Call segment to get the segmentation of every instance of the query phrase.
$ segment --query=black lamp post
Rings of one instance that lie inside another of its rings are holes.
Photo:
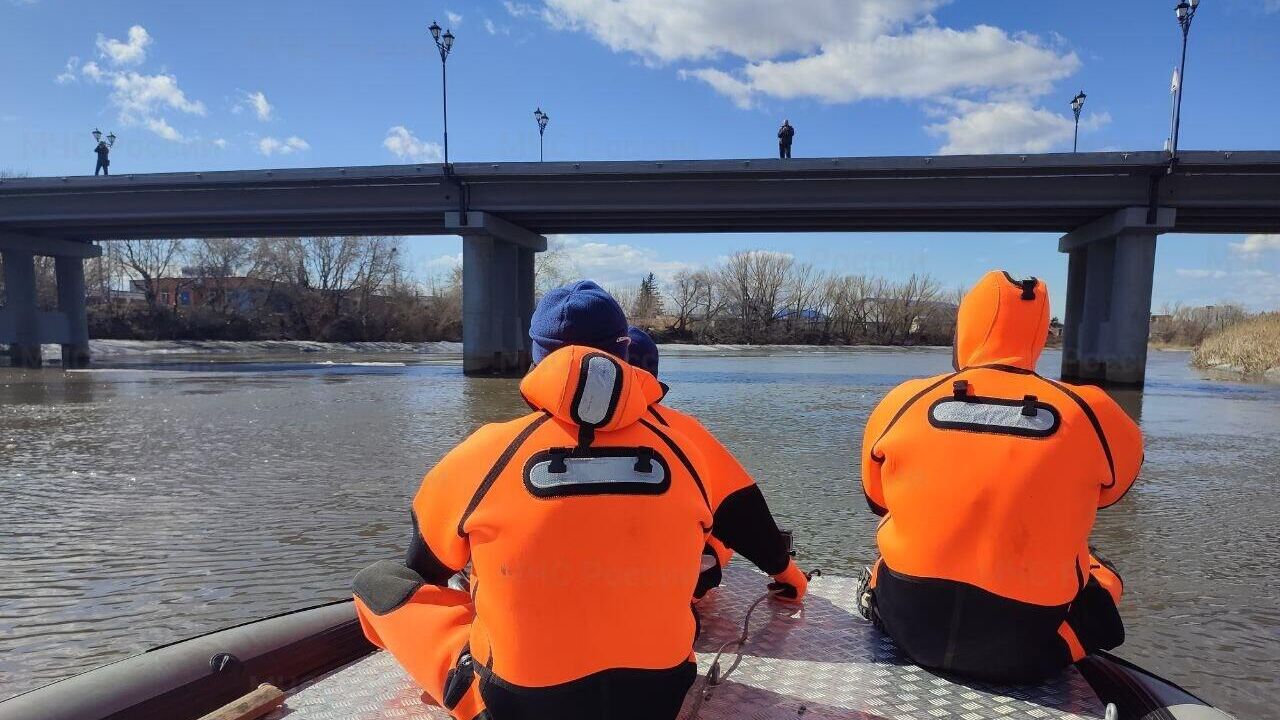
[[[1189,32],[1199,4],[1199,0],[1184,0],[1176,5],[1175,10],[1178,23],[1182,33],[1182,44],[1174,113],[1173,128],[1170,151],[1173,158],[1177,157],[1179,135],[1180,129],[1180,112],[1183,90],[1185,83],[1185,65]]]
[[[442,100],[444,137],[444,166],[449,167],[447,123],[447,58],[454,43],[455,37],[450,30],[445,30],[442,37],[441,28],[434,20],[429,30],[439,52],[442,64]]]
[[[1086,94],[1082,90],[1071,100],[1071,106],[1074,116],[1075,126],[1073,138],[1073,153],[1078,152],[1078,129],[1080,114],[1086,98]]]
[[[539,108],[535,109],[534,116],[538,125],[540,140],[540,162],[544,160],[543,143],[543,139],[550,117]]]

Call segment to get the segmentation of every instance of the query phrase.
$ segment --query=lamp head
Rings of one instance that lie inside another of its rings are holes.
[[[441,32],[441,27],[434,21],[428,29],[430,33],[434,40],[438,42],[440,38]]]
[[[447,52],[451,49],[454,43],[455,37],[450,30],[446,30],[442,39],[443,46]]]
[[[95,128],[92,132],[93,137],[94,137],[96,142],[100,142],[102,137],[102,133],[99,129]]]
[[[117,136],[112,132],[107,137],[107,142],[109,146],[113,146]]]
[[[1179,22],[1183,22],[1187,19],[1191,5],[1186,1],[1178,3],[1175,8],[1176,15]]]

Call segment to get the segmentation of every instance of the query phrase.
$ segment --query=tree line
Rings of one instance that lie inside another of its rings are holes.
[[[460,340],[462,320],[462,268],[423,282],[406,270],[400,237],[339,237],[115,241],[102,243],[103,256],[86,261],[86,283],[90,300],[90,335],[95,338],[226,340],[294,339],[342,342]],[[754,250],[739,252],[713,265],[674,273],[665,283],[649,272],[638,285],[608,286],[635,323],[646,327],[664,342],[770,344],[946,344],[951,341],[960,291],[947,289],[929,275],[913,275],[899,282],[865,275],[825,272],[782,253]],[[538,256],[535,268],[538,294],[583,276],[570,249],[560,246]],[[37,258],[39,301],[44,310],[57,306],[52,258]]]
[[[900,282],[865,275],[825,272],[782,253],[755,250],[736,253],[719,263],[704,268],[676,272],[661,295],[651,274],[634,293],[619,293],[633,320],[652,329],[662,340],[701,343],[784,344],[949,344],[954,332],[956,311],[962,291],[947,289],[929,275],[914,274]]]
[[[291,339],[329,341],[402,341],[458,340],[461,335],[461,272],[425,283],[417,282],[405,268],[400,238],[376,236],[344,237],[116,241],[102,243],[103,255],[86,262],[86,282],[90,300],[90,333],[92,337],[146,339]],[[53,273],[51,264],[39,272]]]

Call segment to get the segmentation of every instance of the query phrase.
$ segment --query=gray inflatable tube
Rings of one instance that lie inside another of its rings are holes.
[[[263,682],[286,690],[365,655],[373,650],[361,632],[351,601],[342,601],[257,621],[160,647],[0,702],[0,720],[101,720],[198,718],[250,692]]]

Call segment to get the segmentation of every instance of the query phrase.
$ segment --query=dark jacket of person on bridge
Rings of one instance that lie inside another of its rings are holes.
[[[1117,503],[1134,483],[1144,456],[1140,429],[1106,393],[1095,387],[1069,385],[1037,376],[1035,367],[1047,338],[1050,304],[1045,283],[993,271],[984,276],[963,300],[958,313],[953,373],[906,382],[889,392],[866,423],[861,453],[862,485],[868,505],[883,518],[876,537],[880,552],[858,604],[915,662],[923,666],[995,682],[1033,681],[1053,674],[1090,653],[1122,644],[1125,632],[1117,608],[1123,587],[1119,575],[1088,546],[1097,510]]]
[[[789,122],[789,120],[785,120],[778,130],[779,148],[779,153],[780,159],[791,159],[792,144],[795,133],[795,129]]]
[[[781,532],[758,485],[742,465],[722,443],[694,417],[661,403],[667,396],[670,387],[660,382],[663,393],[661,400],[649,407],[649,415],[658,425],[675,430],[694,442],[717,470],[705,479],[716,509],[712,534],[703,552],[701,572],[694,598],[700,599],[708,590],[721,584],[723,570],[736,550],[765,573],[776,579],[772,587],[780,599],[801,600],[807,589],[807,578],[791,558],[789,544]],[[656,343],[643,329],[632,327],[627,331],[631,341],[628,350],[628,361],[658,378],[659,352]]]
[[[106,141],[99,141],[94,151],[97,156],[97,160],[95,168],[95,177],[101,172],[104,175],[109,175],[109,168],[110,162],[109,157],[110,147]]]
[[[697,624],[690,604],[718,502],[705,480],[721,471],[690,438],[651,419],[650,410],[664,392],[654,376],[627,364],[627,324],[620,306],[593,282],[582,281],[546,294],[530,323],[535,365],[520,384],[520,393],[533,412],[513,421],[485,425],[447,454],[426,476],[413,502],[411,543],[404,563],[382,561],[362,571],[354,580],[355,607],[367,639],[390,652],[431,697],[458,718],[617,718],[628,720],[675,718],[697,672],[692,651]],[[468,591],[450,586],[469,562]]]

